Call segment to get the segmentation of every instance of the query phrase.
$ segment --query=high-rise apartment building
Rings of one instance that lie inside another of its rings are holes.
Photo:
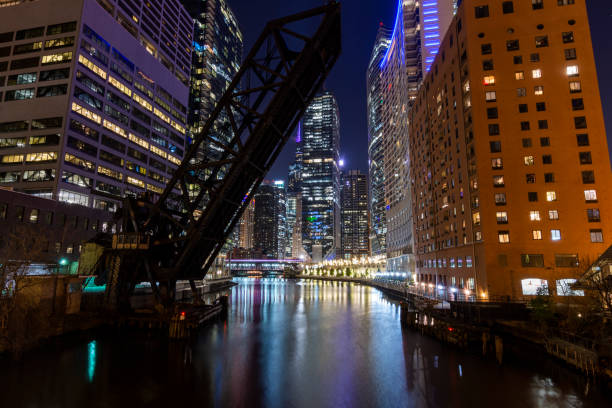
[[[367,84],[368,134],[368,144],[369,176],[368,181],[370,221],[371,228],[370,235],[370,245],[372,253],[377,255],[386,253],[386,215],[384,193],[384,157],[382,112],[383,100],[383,90],[380,64],[385,55],[390,43],[391,31],[385,28],[381,23],[377,35],[368,67],[366,80]]]
[[[335,256],[336,250],[340,243],[340,230],[339,221],[340,217],[339,198],[339,116],[337,103],[332,93],[327,91],[315,97],[305,112],[301,139],[302,169],[302,225],[303,245],[308,254],[312,257],[314,245],[317,249],[315,258]]]
[[[387,268],[389,272],[409,274],[414,271],[413,227],[411,196],[410,156],[408,150],[408,138],[409,128],[408,113],[423,79],[423,75],[429,70],[431,59],[436,55],[440,40],[453,15],[456,1],[452,0],[428,1],[400,0],[389,47],[380,64],[383,93],[383,103],[381,114],[383,124],[384,192],[387,232],[386,236]]]
[[[286,195],[284,181],[264,181],[259,188],[254,196],[254,249],[262,251],[268,258],[284,259],[286,243]]]
[[[367,176],[363,174],[358,170],[351,170],[342,173],[341,180],[340,193],[341,215],[341,244],[339,250],[339,256],[348,259],[355,257],[368,256],[370,252],[369,243],[369,230],[368,185]]]
[[[39,1],[4,3],[0,15],[0,183],[26,193],[96,208],[114,210],[123,196],[148,192],[160,194],[184,155],[187,117],[188,87],[193,31],[193,22],[178,0],[123,1],[107,0],[37,0]]]
[[[193,18],[194,26],[194,48],[192,61],[189,109],[189,130],[192,137],[202,131],[205,124],[220,99],[233,80],[240,67],[243,50],[243,39],[235,15],[225,0],[180,0]],[[227,122],[226,117],[222,114],[216,131],[226,139],[232,138],[230,127],[225,127],[221,124]],[[215,154],[215,145],[205,146],[202,154],[206,155]]]
[[[585,1],[511,1],[463,0],[410,113],[410,146],[416,258],[419,285],[422,289],[452,296],[487,298],[534,295],[542,291],[558,295],[567,294],[568,285],[612,243],[612,222],[609,215],[612,185],[609,156]]]
[[[302,198],[301,191],[302,186],[301,181],[302,174],[301,131],[301,124],[299,122],[296,139],[296,152],[294,162],[289,165],[288,173],[287,194],[287,211],[286,215],[287,223],[287,234],[286,257],[291,258],[298,258],[302,254],[301,219],[302,221],[301,212],[301,202]],[[295,233],[299,231],[299,234]]]

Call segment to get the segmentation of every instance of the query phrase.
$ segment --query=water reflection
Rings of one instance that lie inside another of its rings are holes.
[[[458,352],[415,332],[401,329],[399,306],[372,288],[347,283],[243,279],[230,293],[231,310],[227,318],[201,330],[198,337],[191,342],[170,342],[143,334],[129,336],[107,333],[83,343],[67,344],[30,353],[20,363],[0,362],[1,406],[55,407],[174,406],[192,404],[221,407],[489,407],[608,406],[612,403],[597,390],[584,395],[585,385],[575,375],[557,365],[538,362],[506,363],[500,367],[494,362]]]

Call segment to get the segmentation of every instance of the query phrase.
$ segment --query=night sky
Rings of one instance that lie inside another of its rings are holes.
[[[327,81],[326,88],[334,93],[338,101],[340,113],[340,135],[341,156],[344,160],[347,168],[357,168],[367,173],[367,127],[366,94],[366,71],[378,26],[382,22],[388,26],[393,26],[397,0],[342,0],[342,53]],[[596,61],[599,75],[600,89],[608,133],[608,144],[612,146],[612,48],[609,43],[612,32],[612,0],[586,0],[588,6]],[[323,0],[228,0],[238,19],[244,36],[246,55],[264,27],[266,21],[322,5]],[[293,160],[296,144],[290,141],[270,172],[269,178],[286,180],[288,164]],[[547,0],[552,4],[554,0]]]

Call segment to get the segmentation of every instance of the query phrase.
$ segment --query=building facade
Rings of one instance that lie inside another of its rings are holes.
[[[317,257],[334,257],[340,242],[339,178],[339,116],[337,103],[335,98],[331,92],[324,92],[314,98],[305,113],[303,120],[303,128],[301,144],[302,164],[302,226],[303,245],[307,253],[314,259],[313,252],[314,245]]]
[[[485,298],[513,298],[545,292],[562,296],[557,289],[572,281],[612,243],[612,223],[608,213],[612,183],[609,157],[585,0],[550,2],[463,0],[410,113],[410,144],[415,243],[418,280],[422,289],[446,295]]]
[[[193,18],[194,26],[194,46],[191,70],[191,77],[189,107],[189,132],[192,137],[202,131],[205,124],[218,102],[229,86],[240,67],[243,50],[243,38],[235,15],[225,0],[180,0]],[[226,141],[230,139],[232,135],[229,129],[220,124],[228,122],[222,114],[216,130]],[[217,154],[214,145],[203,146],[202,154],[206,156]]]
[[[256,250],[261,250],[266,257],[277,259],[284,259],[286,246],[286,195],[284,181],[265,181],[260,186],[253,198],[254,202],[254,246]]]
[[[380,64],[382,85],[384,90],[381,114],[383,123],[384,191],[387,230],[386,237],[387,267],[388,271],[404,274],[413,280],[414,264],[412,199],[410,178],[410,155],[408,151],[409,123],[408,114],[420,86],[440,43],[440,39],[449,23],[455,10],[455,1],[451,0],[422,2],[411,0],[399,0],[396,18],[389,47]]]
[[[3,148],[0,157],[0,183],[26,193],[99,209],[115,210],[123,196],[148,192],[160,194],[182,159],[186,146],[187,106],[193,30],[192,20],[177,0],[124,2],[112,0],[40,0],[33,2],[15,2],[0,12],[0,144]]]
[[[369,240],[370,231],[369,216],[368,183],[367,176],[363,174],[358,170],[350,170],[347,172],[343,172],[341,179],[340,193],[341,213],[341,243],[339,251],[339,256],[346,259],[350,259],[354,257],[364,257],[370,255]]]
[[[252,199],[247,206],[239,222],[239,247],[249,250],[254,247],[254,235],[255,213],[255,203]]]
[[[381,24],[379,28],[368,67],[366,81],[367,85],[368,135],[369,176],[368,180],[370,223],[371,227],[370,236],[370,246],[373,255],[386,254],[386,217],[384,193],[384,160],[382,112],[383,98],[383,90],[380,65],[382,60],[385,55],[390,43],[391,31],[387,29]]]

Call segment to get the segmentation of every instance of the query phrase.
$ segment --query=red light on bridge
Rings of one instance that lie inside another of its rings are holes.
[[[454,331],[454,328],[450,327],[448,327],[448,331],[450,332]]]

